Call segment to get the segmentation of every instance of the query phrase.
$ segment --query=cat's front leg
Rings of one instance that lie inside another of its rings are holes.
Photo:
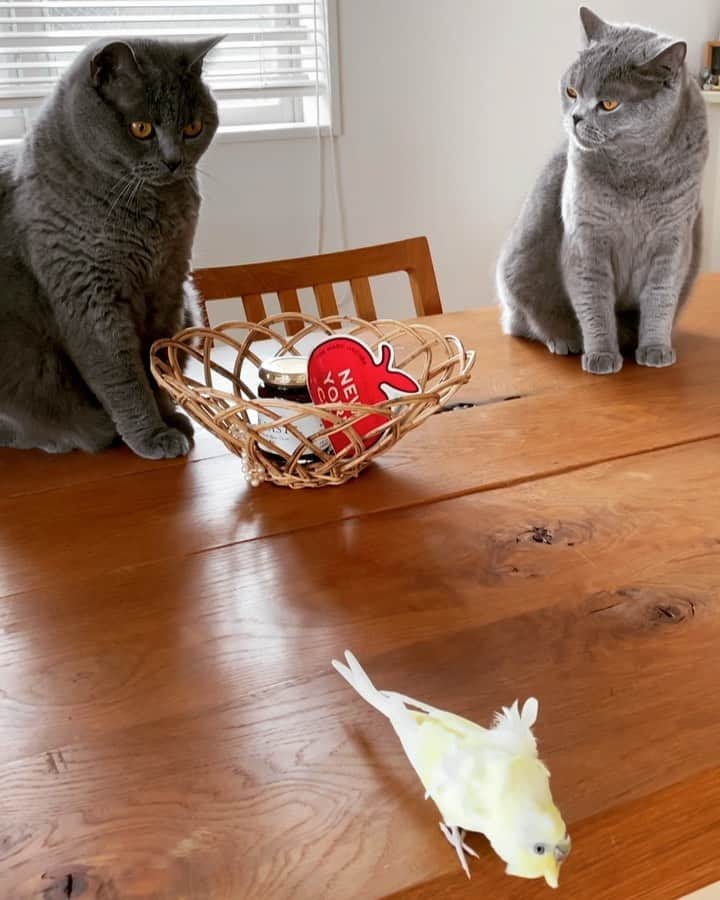
[[[58,320],[67,350],[84,379],[111,417],[122,439],[138,456],[151,459],[172,458],[186,455],[191,447],[187,434],[163,420],[143,363],[140,344],[132,318],[126,306],[117,297],[93,297],[87,304],[58,304]]]
[[[194,427],[189,417],[178,410],[175,403],[170,395],[165,392],[162,388],[155,388],[154,391],[158,408],[163,419],[167,424],[179,430],[191,440],[194,435]]]
[[[638,346],[635,355],[637,364],[653,367],[663,367],[673,365],[676,360],[676,354],[672,344],[672,332],[679,300],[680,289],[684,280],[683,258],[687,255],[681,242],[671,241],[654,255],[646,281],[639,298],[640,314]]]
[[[594,374],[614,374],[622,368],[623,360],[619,347],[615,306],[615,287],[609,249],[601,242],[588,237],[567,242],[564,248],[563,259],[566,287],[582,331],[583,343],[582,367],[584,371]]]

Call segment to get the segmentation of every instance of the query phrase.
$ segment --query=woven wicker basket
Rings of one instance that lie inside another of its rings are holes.
[[[339,485],[358,475],[370,462],[430,416],[469,379],[475,353],[465,350],[456,337],[444,337],[429,327],[390,320],[370,322],[351,317],[318,318],[303,314],[287,313],[269,317],[258,323],[229,322],[215,328],[190,328],[169,339],[156,342],[151,351],[151,369],[156,380],[190,416],[217,436],[230,450],[243,458],[246,477],[254,486],[264,480],[292,488]],[[383,340],[393,346],[396,367],[415,377],[422,391],[374,405],[331,403],[316,406],[274,399],[268,401],[257,397],[258,370],[263,358],[280,354],[307,355],[307,346],[338,332],[361,339],[374,351]],[[362,438],[352,425],[370,413],[384,413],[388,419]],[[289,454],[272,440],[273,430],[280,428],[297,438],[297,449]],[[349,438],[349,444],[336,454],[329,446],[331,435],[341,431]],[[315,416],[318,428],[305,435],[298,424]],[[365,443],[374,436],[377,441],[368,447]]]

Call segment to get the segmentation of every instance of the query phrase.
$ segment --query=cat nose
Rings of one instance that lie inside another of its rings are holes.
[[[164,163],[171,173],[176,171],[181,164],[181,160],[174,158],[166,159],[165,158]]]
[[[583,116],[577,114],[573,114],[572,118],[573,118],[574,125],[577,126],[578,123],[583,120]]]

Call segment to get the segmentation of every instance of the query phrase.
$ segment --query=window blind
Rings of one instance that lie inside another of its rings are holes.
[[[257,121],[273,123],[267,108],[277,107],[279,121],[303,121],[303,105],[296,100],[328,93],[329,62],[326,0],[286,3],[259,0],[240,2],[221,0],[205,4],[184,0],[150,3],[145,0],[101,0],[83,3],[76,0],[26,0],[19,2],[0,0],[0,110],[7,117],[37,105],[48,95],[58,77],[87,43],[100,37],[153,37],[179,39],[222,34],[227,36],[209,55],[204,72],[220,105],[221,119],[232,124],[228,111],[244,106],[266,109]]]

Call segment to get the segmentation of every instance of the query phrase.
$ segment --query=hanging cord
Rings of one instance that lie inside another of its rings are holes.
[[[320,51],[318,31],[318,1],[324,6],[324,0],[313,0],[314,34],[315,68],[315,116],[318,175],[318,200],[316,252],[320,255],[323,251],[323,239],[325,228],[325,208],[326,204],[324,180],[324,145],[322,137],[321,121],[320,72]],[[324,27],[324,14],[323,16],[323,29]]]
[[[327,79],[327,95],[329,128],[328,133],[331,181],[341,250],[347,249],[347,239],[346,226],[339,168],[337,158],[333,116],[334,104],[332,76],[330,71],[329,34],[326,0],[313,0],[315,20],[314,36],[316,80],[315,102],[316,136],[318,151],[318,168],[319,190],[317,232],[317,254],[323,253],[327,200],[325,186],[325,144],[321,126],[320,65],[320,48],[318,32],[318,3],[321,10],[321,26],[325,41],[323,61]],[[352,307],[352,300],[347,288],[337,302],[341,313]]]
[[[322,10],[322,24],[326,42],[325,60],[327,68],[328,99],[329,113],[329,139],[331,170],[334,197],[341,249],[347,249],[347,240],[346,227],[339,169],[337,162],[336,143],[334,131],[333,111],[334,107],[333,82],[330,71],[331,65],[329,47],[330,38],[327,14],[327,0],[321,0]]]

